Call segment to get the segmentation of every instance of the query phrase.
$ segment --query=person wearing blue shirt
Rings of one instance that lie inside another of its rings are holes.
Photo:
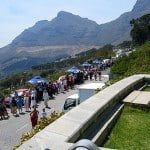
[[[23,100],[21,96],[19,96],[17,100],[17,107],[20,115],[21,112],[22,113]]]

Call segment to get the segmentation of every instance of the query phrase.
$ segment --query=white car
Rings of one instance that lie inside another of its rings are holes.
[[[67,98],[65,101],[63,108],[63,110],[61,111],[65,112],[69,110],[78,105],[79,105],[79,98],[78,94],[74,94],[68,97]]]

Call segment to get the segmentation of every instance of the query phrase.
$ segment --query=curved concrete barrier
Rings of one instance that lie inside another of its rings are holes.
[[[75,142],[87,135],[95,131],[92,130],[97,126],[93,126],[98,122],[99,119],[106,117],[104,117],[107,113],[112,111],[116,106],[116,104],[120,104],[122,103],[122,99],[135,89],[139,88],[144,85],[144,84],[150,80],[150,75],[138,74],[140,75],[134,75],[124,79],[106,88],[88,99],[82,103],[78,106],[71,110],[51,124],[44,129],[29,140],[22,144],[18,149],[19,150],[45,150],[43,149],[48,148],[51,150],[66,150],[70,148],[74,142]],[[99,122],[103,121],[103,119],[100,121]],[[93,138],[95,137],[94,135]]]

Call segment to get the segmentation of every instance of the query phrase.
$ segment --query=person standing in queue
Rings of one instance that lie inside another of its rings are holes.
[[[17,105],[19,113],[19,114],[22,113],[23,101],[22,97],[20,95],[17,100]]]
[[[49,95],[47,91],[48,90],[44,90],[43,95],[44,104],[46,108],[49,108],[51,107],[48,107]]]
[[[24,107],[26,112],[29,112],[29,97],[28,93],[25,93],[24,98]]]
[[[43,108],[41,113],[42,117],[42,118],[46,118],[47,116],[47,112],[46,114],[45,108]]]
[[[36,91],[34,87],[31,92],[31,99],[30,108],[33,108],[37,106],[36,101]]]
[[[30,118],[32,126],[33,129],[37,124],[38,122],[38,117],[39,111],[35,108],[37,107],[34,107],[30,114]]]
[[[15,115],[17,114],[17,103],[15,97],[12,97],[11,105],[12,109],[12,114]]]
[[[99,81],[101,81],[101,70],[99,70],[98,73],[99,77]]]

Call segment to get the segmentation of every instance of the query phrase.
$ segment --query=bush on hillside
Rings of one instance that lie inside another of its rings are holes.
[[[124,56],[116,61],[114,65],[113,65],[111,69],[111,73],[115,74],[118,77],[125,77],[135,74],[137,74],[150,73],[150,42],[148,42],[146,43],[140,47],[139,48],[138,47],[136,51],[132,53],[128,56]]]

